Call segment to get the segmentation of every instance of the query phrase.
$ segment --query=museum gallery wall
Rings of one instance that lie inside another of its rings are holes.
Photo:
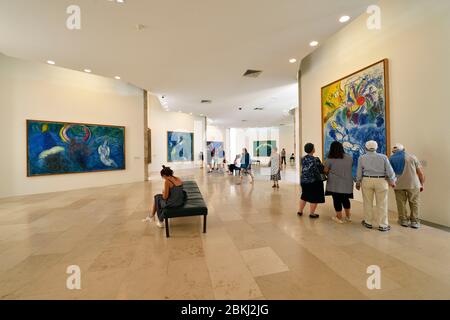
[[[194,161],[194,134],[189,132],[178,132],[168,131],[167,136],[167,161],[169,162],[190,161]]]
[[[27,120],[27,175],[30,176],[101,171],[120,170],[125,170],[125,128],[116,126],[46,121]]]
[[[324,155],[325,160],[327,156],[327,151],[333,141],[338,141],[343,144],[345,152],[353,156],[353,175],[355,176],[359,157],[365,153],[365,143],[370,140],[378,141],[378,152],[387,154],[389,147],[389,116],[388,83],[388,60],[385,59],[343,78],[323,87],[321,91],[322,111],[322,136]]]

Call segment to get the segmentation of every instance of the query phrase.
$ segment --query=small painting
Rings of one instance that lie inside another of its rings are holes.
[[[193,147],[194,149],[194,134],[185,132],[175,132],[169,131],[167,137],[168,149],[167,147],[168,157],[168,162],[189,161],[194,161],[193,155],[194,153]]]
[[[274,139],[269,141],[254,141],[253,144],[253,156],[256,157],[270,157],[273,148],[277,147],[277,143]]]

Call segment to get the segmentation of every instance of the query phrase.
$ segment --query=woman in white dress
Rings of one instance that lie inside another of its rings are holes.
[[[280,155],[277,151],[277,147],[273,147],[272,149],[270,161],[271,175],[271,181],[273,181],[273,185],[272,188],[279,188],[279,180],[281,180],[281,173],[280,175],[281,167],[281,159]]]

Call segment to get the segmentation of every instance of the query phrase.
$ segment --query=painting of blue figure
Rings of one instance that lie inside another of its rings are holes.
[[[125,128],[117,126],[99,125],[76,123],[58,122],[34,120],[27,120],[27,175],[30,177],[34,176],[73,173],[82,173],[100,171],[104,171],[125,170]]]
[[[193,133],[179,132],[175,132],[169,131],[167,137],[168,149],[167,147],[168,157],[168,162],[188,161],[192,161],[194,160],[193,156],[194,152],[193,148],[194,144],[193,137]]]
[[[388,61],[384,60],[377,63],[322,88],[322,126],[324,159],[326,159],[331,143],[337,141],[343,144],[345,152],[353,157],[353,173],[355,177],[359,157],[365,153],[365,143],[370,140],[376,140],[379,147],[377,152],[387,154],[389,147],[388,127],[389,123],[389,110],[387,92],[387,75]]]

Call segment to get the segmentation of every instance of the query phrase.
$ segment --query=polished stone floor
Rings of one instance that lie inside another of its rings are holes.
[[[426,226],[418,230],[399,227],[391,216],[392,230],[388,233],[365,229],[360,225],[362,205],[354,201],[354,223],[339,225],[331,220],[333,210],[330,202],[319,207],[320,219],[314,220],[296,215],[300,188],[295,183],[295,172],[288,173],[279,190],[273,190],[264,170],[260,171],[255,184],[236,185],[238,178],[214,173],[209,175],[198,169],[177,173],[186,179],[196,179],[209,207],[208,234],[201,234],[201,217],[174,219],[171,223],[171,238],[166,240],[164,230],[142,221],[149,211],[154,193],[160,192],[163,183],[155,176],[147,183],[137,183],[5,199],[0,199],[0,299],[450,299],[450,233]],[[72,265],[80,266],[81,273],[81,290],[66,289],[67,268]],[[367,267],[375,264],[381,268],[381,290],[367,289]]]

